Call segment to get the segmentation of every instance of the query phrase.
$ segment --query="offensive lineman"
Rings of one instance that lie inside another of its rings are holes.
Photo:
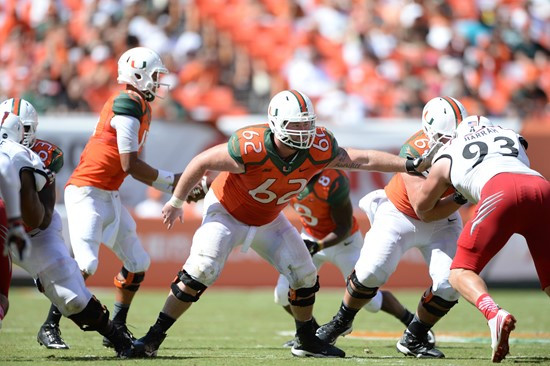
[[[290,286],[289,301],[296,324],[296,340],[291,350],[292,354],[299,357],[345,357],[343,351],[315,337],[312,313],[315,295],[319,288],[317,272],[310,255],[299,234],[281,211],[293,197],[304,189],[311,177],[326,167],[353,169],[412,172],[425,169],[430,163],[430,156],[413,161],[380,151],[348,149],[340,148],[331,133],[324,128],[315,126],[315,116],[310,98],[295,90],[285,90],[272,97],[268,110],[269,125],[259,125],[242,128],[233,134],[228,142],[204,151],[191,160],[178,182],[172,197],[163,208],[164,222],[170,230],[176,219],[182,220],[182,205],[190,192],[208,170],[221,171],[212,184],[212,188],[205,197],[202,226],[194,234],[190,256],[172,284],[170,293],[156,322],[145,336],[135,342],[136,355],[155,356],[160,345],[166,337],[166,332],[218,277],[229,254],[234,247],[242,244],[242,252],[251,247],[288,279]]]
[[[365,242],[360,256],[350,277],[340,308],[331,321],[318,329],[317,334],[320,338],[330,343],[334,343],[338,337],[351,332],[353,320],[358,311],[375,297],[379,287],[383,285],[395,270],[403,254],[411,247],[418,247],[429,267],[429,272],[433,285],[425,291],[420,300],[414,317],[397,344],[398,351],[418,358],[441,358],[445,356],[428,339],[428,334],[433,325],[457,303],[459,295],[451,286],[449,282],[450,265],[456,249],[456,243],[462,227],[462,221],[456,210],[465,202],[461,199],[457,201],[451,191],[445,192],[444,204],[420,217],[417,211],[418,191],[425,178],[423,175],[396,174],[383,190],[373,191],[360,200],[359,206],[367,214],[372,226],[365,236]],[[461,103],[451,97],[435,97],[425,105],[422,114],[422,129],[410,137],[403,146],[400,153],[401,156],[418,156],[430,146],[438,145],[452,137],[457,125],[465,118],[466,112]]]

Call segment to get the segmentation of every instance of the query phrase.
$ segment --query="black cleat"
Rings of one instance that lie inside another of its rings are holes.
[[[444,354],[428,342],[428,338],[427,336],[422,339],[418,338],[407,330],[406,329],[403,335],[396,345],[398,351],[402,353],[407,356],[412,356],[418,358],[445,358]]]
[[[116,327],[121,331],[127,334],[127,335],[132,341],[132,342],[136,340],[132,333],[127,327],[128,326],[124,323],[119,323],[113,322],[113,325]],[[114,348],[113,344],[107,337],[103,337],[103,339],[102,343],[104,347],[110,348]]]
[[[321,326],[317,329],[316,334],[321,340],[330,344],[334,345],[336,341],[339,336],[344,336],[352,332],[352,322],[344,320],[336,314],[331,321]]]
[[[338,348],[330,344],[323,341],[316,336],[312,334],[310,335],[304,335],[294,338],[294,344],[291,349],[292,354],[297,357],[305,357],[328,358],[345,358],[345,352]]]
[[[136,357],[156,357],[158,349],[164,340],[166,338],[167,334],[163,332],[160,328],[155,325],[149,328],[149,330],[145,336],[139,339],[134,342],[135,354]]]
[[[40,328],[37,337],[37,342],[42,345],[49,349],[69,349],[69,347],[62,338],[60,329],[58,324],[43,324]]]
[[[119,358],[129,358],[134,356],[134,351],[133,340],[131,335],[125,326],[113,324],[113,331],[106,337],[113,347],[116,353]]]

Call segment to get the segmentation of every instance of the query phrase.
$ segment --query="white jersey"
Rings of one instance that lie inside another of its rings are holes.
[[[48,175],[46,171],[46,168],[39,156],[27,147],[13,141],[6,139],[0,140],[0,151],[6,154],[10,159],[16,173],[20,175],[21,170],[26,169],[30,169],[34,174],[36,185],[36,190],[39,191],[44,187],[48,180]]]
[[[486,183],[497,174],[505,172],[541,176],[538,172],[530,168],[529,160],[516,132],[496,126],[487,127],[479,126],[474,127],[474,131],[460,134],[439,150],[434,159],[434,163],[441,158],[449,158],[451,162],[450,178],[454,187],[471,202],[476,203],[480,200],[481,191]]]

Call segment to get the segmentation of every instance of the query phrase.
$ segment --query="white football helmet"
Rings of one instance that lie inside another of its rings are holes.
[[[38,115],[31,103],[23,99],[17,98],[12,98],[5,101],[0,104],[0,114],[3,112],[9,112],[19,116],[24,126],[24,137],[22,143],[25,146],[31,148],[34,144],[36,140],[36,133],[38,125]]]
[[[160,83],[160,73],[169,73],[164,65],[159,55],[154,51],[145,47],[135,47],[123,53],[118,62],[118,76],[117,80],[119,84],[129,84],[143,92],[147,100],[150,101],[159,96],[157,92],[160,86],[165,86],[169,88],[169,84]],[[155,78],[154,75],[155,73],[158,73]]]
[[[3,112],[1,116],[0,127],[0,139],[6,139],[11,140],[17,143],[21,143],[23,139],[24,133],[24,127],[22,122],[19,116],[10,112]]]
[[[487,118],[483,116],[473,115],[466,118],[457,128],[455,132],[455,136],[468,134],[469,133],[474,132],[478,129],[475,127],[490,127],[494,126],[492,122]]]
[[[463,105],[455,99],[450,97],[437,97],[430,100],[424,107],[422,113],[422,127],[429,140],[430,147],[443,139],[451,139],[454,135],[455,130],[460,123],[467,117],[467,112]]]
[[[305,95],[295,90],[285,90],[275,95],[271,100],[268,109],[268,118],[270,129],[274,133],[275,137],[286,145],[296,149],[307,149],[311,147],[314,141],[316,129],[315,124],[316,117],[311,100]],[[299,125],[295,126],[296,122]]]

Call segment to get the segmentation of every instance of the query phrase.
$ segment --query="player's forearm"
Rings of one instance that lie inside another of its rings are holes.
[[[319,242],[323,249],[331,247],[341,242],[348,237],[351,229],[351,227],[337,227],[335,230],[328,234],[322,239]]]
[[[328,166],[335,168],[350,170],[361,170],[387,172],[406,172],[406,159],[386,152],[374,150],[362,150],[350,148],[342,148],[334,161]]]
[[[427,222],[431,222],[440,220],[444,219],[448,217],[459,209],[461,205],[452,200],[452,195],[451,195],[437,201],[434,206],[430,209],[425,211],[416,211],[417,215],[422,221]]]

